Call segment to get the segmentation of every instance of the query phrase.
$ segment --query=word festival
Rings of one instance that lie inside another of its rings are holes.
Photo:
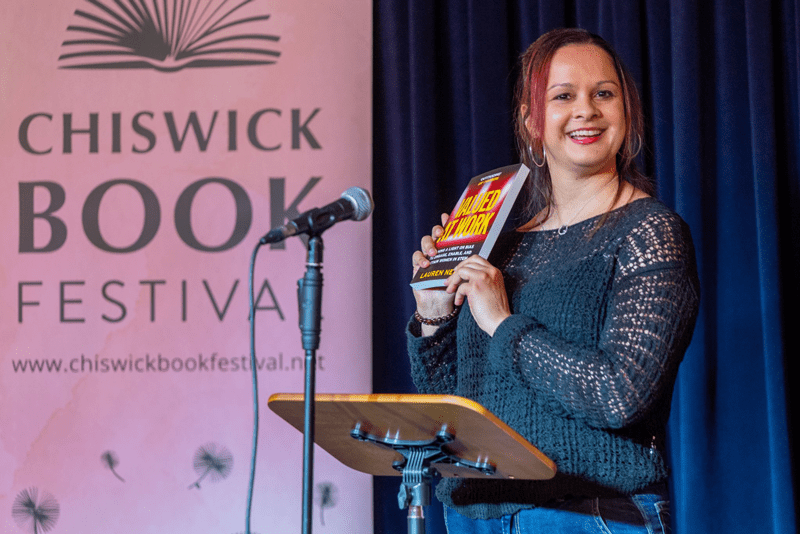
[[[100,316],[93,319],[109,323],[119,323],[129,316],[129,307],[144,304],[149,322],[154,323],[161,321],[173,322],[179,320],[185,323],[199,314],[214,317],[221,323],[228,317],[230,308],[235,309],[234,320],[248,320],[247,313],[239,313],[248,309],[246,284],[241,284],[239,279],[234,280],[228,288],[213,288],[208,279],[191,283],[182,279],[179,285],[164,280],[148,279],[131,283],[116,279],[105,281],[102,285],[82,280],[43,281],[39,280],[17,282],[17,323],[36,322],[46,319],[57,319],[59,323],[87,323],[84,301],[94,303],[100,299]],[[255,312],[268,311],[274,312],[280,321],[285,321],[285,316],[270,282],[265,277],[255,295]]]

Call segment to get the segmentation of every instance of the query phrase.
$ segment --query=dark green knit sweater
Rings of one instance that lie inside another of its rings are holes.
[[[598,230],[599,217],[571,226],[563,236],[554,231],[502,234],[489,261],[502,269],[513,315],[500,324],[493,337],[479,329],[466,304],[457,319],[442,326],[432,337],[420,337],[420,323],[410,320],[408,342],[413,378],[420,393],[457,394],[479,402],[527,439],[556,463],[559,472],[551,481],[518,481],[463,479],[444,479],[438,483],[437,498],[466,516],[476,518],[499,517],[561,497],[629,494],[667,478],[663,445],[673,386],[679,365],[692,336],[699,303],[699,285],[689,227],[662,203],[647,197],[612,212]]]

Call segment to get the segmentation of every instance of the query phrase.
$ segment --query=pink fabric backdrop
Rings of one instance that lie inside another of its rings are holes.
[[[65,45],[68,40],[91,39],[90,33],[67,27],[110,27],[79,14],[77,10],[122,27],[121,22],[88,1],[8,0],[0,18],[0,159],[2,167],[0,258],[0,522],[3,532],[33,532],[13,508],[29,487],[38,489],[37,506],[47,491],[60,507],[52,532],[198,532],[231,533],[243,531],[251,442],[252,406],[249,370],[241,365],[248,355],[247,282],[249,257],[259,237],[272,227],[271,212],[290,206],[313,177],[322,177],[296,206],[301,211],[330,202],[353,184],[370,189],[371,103],[371,2],[307,2],[254,0],[231,17],[271,16],[232,28],[233,33],[279,36],[279,40],[250,40],[247,45],[277,54],[217,53],[206,58],[269,59],[273,64],[200,66],[184,63],[173,72],[119,64],[120,56],[59,57],[73,52],[111,49],[102,44]],[[302,351],[297,323],[296,282],[304,273],[305,248],[295,237],[282,249],[261,248],[255,279],[257,291],[266,284],[257,318],[262,416],[252,529],[256,533],[300,530],[302,436],[266,409],[270,393],[303,391]],[[323,320],[317,387],[319,392],[370,392],[370,222],[343,222],[325,233]],[[315,480],[333,490],[333,500],[315,506],[315,532],[372,532],[370,477],[344,468],[318,449]],[[197,251],[176,230],[176,219],[189,222],[194,237],[207,248],[219,247],[231,237],[238,212],[232,193],[217,180],[198,189],[190,213],[175,210],[180,196],[195,181],[221,177],[241,187],[252,205],[252,224],[241,242],[222,252]],[[156,236],[137,251],[109,252],[93,244],[83,225],[84,210],[110,248],[131,247],[154,216],[135,188],[122,182],[109,188],[94,214],[89,194],[103,183],[121,179],[136,181],[152,191],[161,213]],[[190,126],[179,151],[172,142],[168,113],[181,136],[193,111],[208,142],[203,151]],[[70,154],[64,146],[64,121],[71,120],[73,130],[89,130],[92,113],[97,115],[97,150],[92,152],[90,133],[72,133]],[[33,218],[33,249],[43,249],[57,233],[62,220],[67,238],[51,252],[29,252],[29,238],[20,234]],[[208,469],[209,462],[192,465],[196,453],[203,445],[224,464],[189,489]],[[33,213],[44,213],[60,188],[65,203],[47,217],[31,215],[26,199],[33,193]],[[64,68],[105,58],[118,62],[107,68]],[[189,7],[224,7],[227,1],[195,0]],[[275,150],[257,149],[247,133],[252,120],[257,143]],[[109,450],[118,461],[113,470],[101,456]],[[169,1],[160,16],[178,20]],[[153,6],[153,0],[124,0],[123,4]],[[175,67],[176,62],[149,60],[150,65]]]

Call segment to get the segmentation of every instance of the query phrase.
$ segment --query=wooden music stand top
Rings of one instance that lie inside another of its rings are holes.
[[[404,459],[402,455],[388,447],[355,439],[349,434],[357,425],[370,435],[407,441],[430,440],[443,429],[456,438],[446,446],[449,452],[471,462],[485,462],[495,467],[495,474],[487,475],[470,468],[438,463],[433,465],[443,477],[454,477],[545,480],[554,477],[557,468],[553,462],[516,432],[481,405],[465,398],[450,395],[388,394],[317,394],[315,398],[315,441],[324,450],[352,469],[378,476],[402,476],[392,466],[393,462]],[[268,405],[271,410],[302,432],[304,424],[303,394],[277,393],[269,398]]]

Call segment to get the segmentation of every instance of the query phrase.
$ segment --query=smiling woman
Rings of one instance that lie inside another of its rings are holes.
[[[559,474],[547,481],[444,480],[437,485],[437,496],[445,505],[445,521],[450,533],[514,532],[587,533],[593,532],[660,533],[669,530],[665,430],[676,373],[692,336],[699,303],[699,286],[691,237],[682,219],[652,197],[652,183],[637,172],[634,159],[642,141],[642,114],[635,86],[607,42],[581,29],[552,30],[538,39],[523,56],[518,95],[518,142],[523,160],[535,170],[528,208],[532,218],[516,231],[501,235],[488,261],[475,255],[457,265],[445,291],[415,291],[417,310],[407,330],[412,375],[419,392],[461,395],[480,403],[520,433],[556,463]],[[412,257],[413,268],[428,267],[444,227],[436,225]]]
[[[536,41],[522,57],[523,71],[517,90],[518,111],[517,130],[518,144],[523,161],[540,169],[530,182],[531,192],[530,215],[539,215],[530,224],[543,228],[564,226],[565,221],[576,222],[619,206],[624,193],[629,196],[628,201],[655,193],[652,181],[637,172],[635,158],[642,147],[644,123],[640,100],[632,77],[613,48],[600,37],[581,30],[570,29],[549,32]],[[608,181],[618,181],[617,187],[604,187]]]
[[[561,174],[570,173],[582,176],[615,173],[616,167],[615,157],[621,146],[626,132],[625,115],[621,86],[610,58],[603,50],[593,45],[569,45],[558,50],[552,59],[545,98],[545,130],[543,134],[543,146],[549,147],[548,162],[552,179]],[[534,137],[541,134],[533,130]]]

